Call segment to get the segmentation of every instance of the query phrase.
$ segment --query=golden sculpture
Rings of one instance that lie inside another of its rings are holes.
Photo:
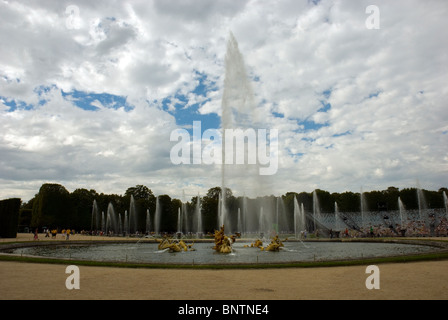
[[[263,247],[263,242],[259,239],[258,239],[254,242],[250,244],[250,247],[252,247],[260,248],[260,250],[265,251],[278,251],[284,246],[282,242],[279,238],[277,234],[276,236],[274,236],[269,244],[265,247]],[[243,246],[245,247],[249,247],[248,245]]]
[[[212,248],[216,251],[220,253],[231,253],[232,251],[231,243],[231,239],[224,234],[224,224],[220,229],[219,231],[215,229],[214,238],[215,246]],[[234,237],[232,240],[233,240],[234,243]]]
[[[169,249],[169,252],[173,252],[188,251],[190,248],[190,251],[194,251],[196,249],[192,248],[192,247],[194,243],[189,245],[188,245],[182,240],[181,240],[177,242],[166,236],[165,236],[163,240],[158,240],[159,242],[158,249],[160,250]]]
[[[262,247],[263,243],[261,240],[257,239],[256,241],[250,244],[250,247],[255,247],[259,248]],[[244,247],[248,247],[246,244]]]
[[[277,234],[271,241],[271,243],[265,248],[264,249],[261,245],[260,249],[266,251],[278,251],[284,246],[282,242],[279,238]]]

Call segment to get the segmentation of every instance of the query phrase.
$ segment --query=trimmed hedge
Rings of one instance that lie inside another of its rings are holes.
[[[21,203],[21,199],[17,198],[11,198],[13,199],[0,200],[0,238],[16,238],[17,236],[18,225],[19,213]]]

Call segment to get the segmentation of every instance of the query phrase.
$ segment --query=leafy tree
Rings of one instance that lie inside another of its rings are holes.
[[[71,228],[74,224],[74,217],[73,210],[70,199],[69,193],[61,184],[43,184],[40,189],[38,195],[33,204],[33,211],[31,224],[33,228],[38,227],[61,228]]]

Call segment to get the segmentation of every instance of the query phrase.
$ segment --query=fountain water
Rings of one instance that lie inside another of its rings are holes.
[[[201,207],[201,203],[199,193],[198,193],[196,205],[195,209],[195,213],[197,222],[197,227],[196,232],[198,237],[202,235],[203,231],[202,216]]]
[[[264,211],[262,206],[260,207],[259,218],[259,233],[262,238],[265,234],[266,235],[265,229],[266,227],[266,221]]]
[[[315,189],[313,192],[313,214],[314,230],[318,229],[317,228],[317,226],[316,221],[320,223],[321,219],[320,209],[318,197]]]
[[[106,231],[106,223],[104,213],[104,211],[102,211],[101,218],[101,231],[104,232]]]
[[[446,216],[448,220],[448,198],[445,191],[443,191],[443,195],[445,210]]]
[[[129,217],[129,232],[132,233],[136,233],[137,231],[137,216],[135,202],[133,195],[132,194],[130,198]]]
[[[126,235],[129,235],[129,222],[128,213],[126,209],[125,211],[124,226],[123,230]]]
[[[361,230],[365,226],[366,222],[365,214],[368,210],[367,206],[367,202],[365,198],[365,193],[364,195],[363,191],[361,187],[360,198],[360,205],[361,219],[360,226]]]
[[[405,207],[400,197],[398,197],[398,203],[400,218],[401,222],[401,226],[403,229],[405,225],[407,220],[407,216],[406,212]]]
[[[241,210],[242,209],[238,208],[238,216],[237,231],[241,233],[243,232],[243,227],[241,214]]]
[[[120,212],[118,215],[118,232],[119,234],[123,234],[124,230],[123,231],[123,226],[121,214]]]
[[[161,221],[161,209],[160,205],[159,196],[157,196],[156,200],[156,204],[155,221],[154,220],[155,228],[155,233],[156,235],[160,235],[161,229],[160,231]]]
[[[91,225],[91,229],[92,231],[95,223],[95,230],[98,230],[100,217],[99,214],[98,206],[96,200],[93,201],[92,210]]]
[[[338,206],[337,202],[334,203],[335,209],[335,227],[336,231],[342,231],[344,226],[344,224],[343,220],[340,215],[339,212]]]
[[[427,210],[428,209],[425,198],[423,190],[419,187],[417,189],[418,211],[419,209],[419,218],[426,226],[428,225],[428,221]]]
[[[177,234],[182,233],[182,218],[181,209],[179,206],[178,210],[177,227]]]
[[[145,234],[149,234],[151,230],[150,215],[149,209],[147,209],[146,216],[145,233]]]
[[[305,216],[304,211],[303,204],[300,206],[296,197],[294,197],[294,228],[295,238],[298,239],[300,238],[300,233],[305,230]]]
[[[257,116],[253,90],[247,74],[246,68],[243,57],[238,47],[238,43],[231,32],[227,44],[227,49],[225,57],[225,74],[221,107],[222,111],[221,120],[222,139],[223,143],[222,151],[222,160],[221,183],[222,197],[219,211],[218,228],[222,225],[226,225],[226,231],[231,225],[235,226],[236,222],[229,221],[228,209],[226,204],[227,200],[225,191],[229,184],[231,177],[245,177],[244,181],[239,181],[239,187],[243,190],[249,191],[255,195],[257,193],[257,189],[266,184],[261,183],[258,163],[252,164],[245,164],[233,165],[226,161],[226,147],[223,145],[226,140],[226,129],[253,129],[259,127],[256,116]],[[244,157],[248,159],[249,155],[249,144],[244,138]]]
[[[118,226],[114,208],[111,202],[110,204],[109,202],[107,210],[106,231],[105,229],[106,233],[112,232],[110,233],[117,234],[118,232]]]

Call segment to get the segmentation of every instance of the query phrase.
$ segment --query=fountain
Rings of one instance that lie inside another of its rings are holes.
[[[146,216],[145,230],[145,234],[149,234],[151,230],[150,218],[150,214],[149,209],[147,209]]]
[[[240,234],[243,233],[243,227],[241,214],[241,210],[242,209],[238,208],[238,217],[237,215],[238,221],[237,226],[237,230]]]
[[[263,238],[266,233],[267,235],[266,224],[266,220],[263,208],[263,206],[260,207],[259,216],[259,233],[261,238]]]
[[[340,233],[343,229],[344,225],[343,219],[341,217],[339,213],[338,205],[336,201],[334,204],[335,210],[335,234],[338,239]]]
[[[174,253],[172,252],[191,251],[195,251],[194,247],[193,249],[193,244],[188,245],[182,240],[174,240],[166,236],[161,240],[157,240],[159,241],[158,249],[160,250],[164,250],[168,249],[169,252]]]
[[[179,206],[178,210],[177,227],[177,234],[181,234],[182,232],[182,220],[181,209]]]
[[[446,217],[448,220],[448,198],[445,191],[443,191],[443,197],[445,209]]]
[[[361,187],[360,198],[360,204],[361,220],[360,227],[362,230],[365,226],[366,222],[365,216],[365,212],[367,212],[368,211],[367,204],[362,188]]]
[[[230,253],[232,252],[231,239],[224,234],[224,224],[220,229],[219,231],[215,229],[214,237],[214,241],[215,245],[213,248],[216,252],[221,253]]]
[[[349,244],[343,242],[308,242],[310,247],[301,248],[299,241],[280,241],[277,233],[271,237],[271,241],[265,248],[260,238],[252,245],[268,252],[260,254],[259,250],[239,250],[247,245],[235,241],[236,237],[224,235],[224,225],[231,229],[236,225],[231,223],[226,204],[227,200],[226,186],[228,185],[230,174],[237,175],[243,170],[247,177],[246,181],[252,189],[266,184],[260,183],[257,167],[257,174],[251,175],[245,166],[228,170],[229,166],[223,163],[221,174],[221,190],[218,203],[218,229],[214,234],[214,250],[219,253],[226,253],[231,255],[210,254],[210,244],[205,241],[197,243],[199,250],[190,253],[194,258],[200,259],[202,264],[254,263],[255,259],[268,263],[303,261],[316,261],[316,256],[322,260],[347,259],[347,250],[351,258],[365,258],[364,254],[385,255],[397,252],[427,252],[433,250],[427,245],[412,247],[408,244],[384,243],[363,243],[355,241]],[[231,33],[227,46],[226,61],[226,71],[222,104],[222,119],[223,141],[225,141],[225,128],[248,128],[254,126],[254,98],[246,73],[243,60],[235,39]],[[134,254],[133,261],[163,263],[187,263],[182,252],[193,251],[192,245],[165,236],[157,243],[151,240],[144,241],[137,248],[128,241],[121,243],[125,250],[117,250],[115,246],[108,250],[103,248],[111,244],[86,246],[74,253],[79,254],[87,252],[89,258],[117,261],[124,261],[118,255],[126,251],[126,262],[129,254]],[[245,195],[242,200],[242,207],[238,208],[237,223],[238,231],[244,233],[249,231],[267,236],[273,225],[277,232],[289,229],[285,220],[286,213],[282,199],[278,197],[258,200],[248,199]],[[95,201],[92,213],[92,227],[95,221],[98,229],[101,220],[101,230],[117,230],[116,216],[112,204],[108,205],[107,222],[103,211],[100,218]],[[294,232],[296,239],[300,238],[299,233],[306,230],[306,217],[303,203],[299,203],[294,196]],[[125,211],[123,228],[119,228],[127,234],[137,231],[137,217],[134,198],[131,195],[129,213]],[[193,218],[188,217],[185,200],[178,209],[177,230],[189,232]],[[314,231],[323,227],[317,192],[313,190],[313,213]],[[162,212],[159,196],[157,196],[154,217],[154,229],[157,236],[162,234],[161,224]],[[199,194],[195,210],[198,234],[203,230]],[[339,213],[337,203],[335,203],[335,226],[341,227],[343,213]],[[418,191],[420,217],[424,208],[423,193]],[[173,255],[160,255],[160,250],[181,253]],[[364,216],[364,202],[361,190],[361,215]],[[39,254],[55,254],[56,250],[51,249],[46,252],[42,250]],[[62,246],[54,249],[63,249],[61,255],[65,254],[67,248]],[[148,209],[146,230],[150,229]],[[41,250],[40,246],[32,246],[29,250]],[[278,251],[283,247],[282,254],[272,253],[268,251]],[[445,210],[448,202],[444,191]],[[242,186],[242,190],[255,191]],[[253,255],[250,251],[257,251],[257,256]],[[223,148],[223,161],[225,158],[225,148]]]
[[[198,192],[195,210],[195,214],[197,223],[196,233],[198,238],[202,236],[203,232],[202,214],[201,209],[201,200]]]
[[[321,218],[320,209],[319,203],[316,191],[315,189],[313,192],[313,216],[314,230],[317,231],[317,226],[316,221],[319,222],[320,222]]]
[[[218,228],[224,225],[232,230],[238,221],[230,221],[227,205],[226,188],[229,187],[229,181],[231,176],[247,178],[239,183],[239,188],[256,195],[258,188],[266,184],[262,182],[259,173],[259,167],[258,160],[251,164],[245,164],[233,165],[234,161],[227,161],[226,150],[224,143],[226,140],[226,129],[239,129],[243,130],[261,127],[257,122],[256,107],[251,83],[249,80],[244,60],[242,55],[238,47],[238,43],[230,31],[227,45],[227,49],[225,57],[225,74],[221,107],[222,112],[221,119],[222,141],[223,141],[222,154],[223,163],[221,167],[221,188],[222,192],[219,211]],[[249,152],[249,143],[243,138],[244,156],[248,159],[251,154]],[[244,220],[245,210],[243,210],[242,219]]]
[[[115,213],[114,207],[113,207],[112,203],[109,203],[108,206],[107,211],[106,230],[105,228],[106,234],[112,233],[113,234],[117,234],[118,232],[118,228],[117,219]]]
[[[126,209],[125,211],[124,226],[123,231],[127,237],[128,234],[129,236],[129,222],[128,213]]]
[[[137,232],[137,216],[135,202],[133,195],[132,194],[130,198],[129,217],[129,233],[133,234]]]
[[[156,200],[156,204],[155,221],[154,220],[155,228],[155,233],[156,235],[160,235],[161,231],[160,229],[161,223],[161,209],[160,205],[159,196],[157,196]]]
[[[106,231],[106,223],[104,215],[104,211],[102,211],[101,218],[101,231],[104,232]]]
[[[92,208],[91,226],[91,231],[93,230],[94,224],[95,222],[95,230],[98,230],[99,226],[99,219],[100,221],[98,206],[96,201],[94,198]]]
[[[400,218],[401,224],[402,229],[405,225],[407,220],[407,216],[405,207],[400,197],[398,197],[398,205]]]
[[[188,216],[187,204],[186,201],[185,192],[184,189],[182,193],[181,214],[181,220],[182,220],[180,228],[180,232],[182,233],[182,232],[186,235],[190,234],[191,231],[190,220]]]
[[[296,197],[294,197],[294,230],[295,238],[300,240],[300,236],[301,232],[305,231],[305,216],[303,206],[304,205],[300,206]]]
[[[419,219],[423,222],[425,226],[428,226],[428,220],[427,211],[428,207],[427,206],[426,201],[423,190],[419,187],[417,187],[417,197],[418,203]]]

